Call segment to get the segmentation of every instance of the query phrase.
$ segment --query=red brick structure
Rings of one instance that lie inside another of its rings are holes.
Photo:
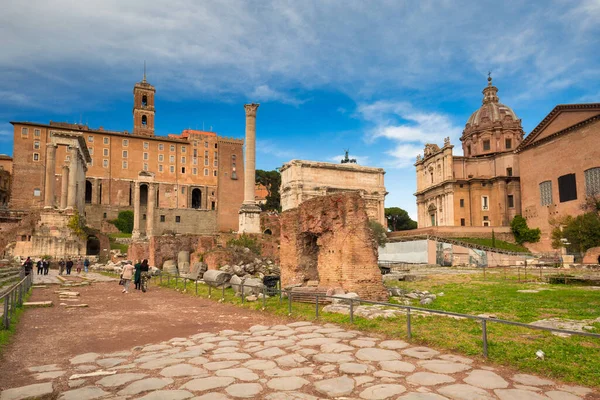
[[[281,216],[281,236],[280,253],[281,281],[283,287],[298,284],[304,285],[309,281],[319,281],[319,287],[328,288],[340,287],[349,292],[357,292],[361,298],[373,300],[387,300],[387,292],[382,283],[382,277],[377,264],[377,247],[371,230],[368,225],[368,218],[365,209],[365,200],[357,193],[352,193],[335,194],[314,198],[301,203],[299,207],[284,211]]]

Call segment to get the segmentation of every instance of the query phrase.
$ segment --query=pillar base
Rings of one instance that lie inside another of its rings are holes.
[[[261,210],[259,206],[253,203],[242,204],[239,213],[239,226],[238,233],[261,233],[260,220],[260,216]]]

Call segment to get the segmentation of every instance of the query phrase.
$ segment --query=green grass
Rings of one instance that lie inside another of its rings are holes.
[[[492,240],[487,238],[470,238],[456,238],[456,240],[479,245],[510,251],[515,252],[520,252],[529,253],[529,250],[523,246],[516,244],[495,239],[495,244],[496,245],[492,246]]]
[[[121,232],[117,233],[110,233],[108,234],[109,238],[130,238],[132,237],[132,233],[126,233]]]
[[[5,347],[10,343],[10,339],[16,331],[18,322],[20,318],[24,311],[23,307],[19,308],[16,308],[15,312],[11,315],[10,326],[8,330],[4,329],[0,329],[0,354],[1,356]],[[23,296],[23,302],[27,301],[31,294],[31,290]]]
[[[499,317],[525,322],[550,316],[557,316],[576,319],[597,317],[600,301],[596,292],[558,285],[544,285],[554,290],[540,292],[536,294],[516,293],[519,288],[530,288],[538,286],[503,281],[498,277],[491,276],[490,281],[465,284],[465,282],[436,283],[418,282],[402,285],[408,288],[426,288],[435,294],[442,291],[446,294],[433,302],[432,308],[471,314],[494,313]],[[600,339],[579,337],[561,338],[546,332],[488,322],[487,326],[488,336],[489,361],[528,372],[540,374],[555,379],[600,388]],[[412,316],[412,343],[432,346],[449,350],[482,360],[482,334],[480,322],[468,320],[456,320],[439,316],[418,317]],[[321,308],[319,322],[337,323],[346,328],[378,333],[394,338],[407,339],[406,317],[370,320],[355,316],[353,325],[347,315],[323,313]],[[277,296],[266,300],[265,311],[278,316],[288,316],[288,300]],[[315,321],[315,305],[293,302],[291,316],[296,319]],[[236,297],[231,289],[225,289],[224,302],[259,311],[263,306],[262,300],[242,305],[240,297]],[[176,286],[173,278],[168,284],[164,276],[162,286],[184,291],[184,284],[180,278]],[[199,283],[197,296],[208,298],[209,287]],[[211,289],[212,299],[219,300],[222,295],[221,289]],[[545,360],[537,360],[535,352],[541,348],[546,354]],[[187,294],[195,295],[196,290],[193,282],[187,284]],[[151,284],[158,284],[159,278],[154,277]]]
[[[112,251],[117,249],[121,251],[121,253],[127,253],[128,251],[128,244],[118,243],[114,240],[117,238],[131,238],[132,234],[130,233],[125,233],[119,232],[121,233],[112,233],[108,234],[110,243],[110,247]]]

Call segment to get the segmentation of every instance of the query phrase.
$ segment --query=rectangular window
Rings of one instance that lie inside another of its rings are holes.
[[[192,163],[194,164],[192,165],[197,165],[198,164],[197,159],[198,158],[193,158]]]
[[[489,217],[488,216],[484,216],[483,219],[484,221],[488,221],[489,219]]]
[[[193,149],[193,157],[197,157],[197,149]]]
[[[103,143],[106,145],[110,144],[109,143],[109,139],[108,137],[104,137],[103,139]]]
[[[209,157],[209,152],[207,151],[204,152],[204,157],[207,158]]]
[[[40,142],[38,141],[34,141],[33,148],[36,149],[40,149]]]
[[[186,146],[181,146],[181,153],[186,153]]]
[[[39,129],[35,129],[34,132],[34,136],[36,137],[40,137],[41,135],[41,130]]]
[[[507,174],[507,176],[513,176],[513,169],[510,167],[509,166],[506,170]]]
[[[36,188],[35,190],[34,188],[34,196],[38,197],[41,196],[41,190]]]
[[[183,156],[181,158],[181,163],[184,164],[186,163],[186,158],[187,157]]]
[[[105,148],[103,150],[103,155],[104,157],[108,157],[109,155],[109,149]]]
[[[213,165],[215,167],[219,166],[218,165],[218,160],[214,160]]]
[[[213,201],[211,203],[211,210],[215,210],[216,208],[216,203],[217,202]]]
[[[505,139],[505,146],[507,150],[511,149],[512,147],[512,140],[510,138],[506,138],[508,139]]]
[[[143,142],[143,147],[144,149],[148,149],[149,147],[149,142]]]
[[[148,164],[146,163],[143,164],[143,169],[144,171],[148,171]]]
[[[103,213],[103,218],[106,219],[107,217],[107,213],[105,213],[107,212]]]
[[[39,153],[33,153],[33,161],[39,161]]]
[[[460,207],[464,207],[464,199],[460,199]]]
[[[214,158],[217,159],[218,157],[218,152],[216,151],[214,151]]]
[[[175,145],[171,145],[170,147],[170,151],[173,152],[175,151]]]
[[[460,220],[461,226],[465,226],[466,225],[465,220],[466,219],[462,218]]]
[[[586,190],[586,195],[589,196],[600,195],[600,167],[595,167],[597,168],[592,168],[584,171]]]
[[[209,159],[207,158],[205,159],[204,160],[204,165],[207,166],[209,165]]]
[[[128,152],[127,150],[123,150],[122,153],[122,158],[128,158]]]
[[[92,136],[88,136],[88,142],[93,142],[94,141],[94,137]]]
[[[181,219],[181,218],[180,216],[176,216],[175,218],[175,222],[178,223],[180,223]]]
[[[128,145],[128,139],[123,139],[122,143],[123,147],[127,147]]]
[[[182,167],[181,169],[181,173],[184,174],[185,174],[185,167]]]
[[[170,163],[174,163],[175,161],[175,156],[173,155],[171,155],[169,159],[170,159]]]
[[[196,147],[197,147],[198,143],[198,141],[196,140],[193,142],[193,146]]]
[[[483,196],[481,197],[482,205],[482,210],[488,210],[489,208],[489,200],[488,196]]]
[[[192,173],[194,174],[192,175],[197,175],[197,168],[193,168]]]
[[[204,147],[207,148],[209,147],[208,141],[205,141],[204,143]]]
[[[143,154],[143,160],[148,160],[149,158],[149,153],[145,152]]]
[[[94,154],[94,149],[90,147],[88,149],[89,154],[92,155]]]
[[[106,168],[108,167],[109,163],[110,162],[106,159],[104,159],[103,162],[103,167]]]
[[[159,151],[163,151],[164,149],[164,143],[163,145],[162,143],[158,145],[158,149]]]
[[[122,164],[122,169],[126,169],[128,168],[128,164],[127,161],[123,161]]]
[[[551,205],[553,201],[552,198],[552,182],[550,181],[544,181],[539,184],[540,193],[541,205],[543,206],[547,206]]]
[[[163,154],[159,154],[158,156],[158,160],[159,162],[163,162],[164,160],[164,156]]]
[[[560,203],[578,199],[577,198],[576,178],[575,174],[568,174],[562,176],[558,178],[559,193],[559,199]]]
[[[483,143],[483,150],[485,151],[489,151],[490,149],[490,140],[484,140]]]
[[[206,167],[204,170],[204,176],[208,176],[209,175],[209,171]]]
[[[514,208],[514,196],[512,195],[508,195],[508,207],[510,208]]]
[[[483,226],[488,227],[490,226],[490,221],[483,221]]]
[[[175,168],[172,164],[170,167],[170,172],[173,173],[175,172]]]
[[[217,170],[213,170],[213,176],[217,177]]]
[[[23,127],[21,131],[22,138],[23,137],[27,137],[28,135],[28,128]]]
[[[165,215],[160,215],[160,222],[165,222],[166,220],[166,219]]]
[[[142,214],[142,219],[144,220],[148,219],[147,218],[146,214]]]
[[[460,188],[464,188],[462,187],[465,185],[461,184],[459,186]]]
[[[161,172],[163,172],[163,166],[161,163],[158,167],[158,171]]]
[[[182,186],[181,189],[181,193],[184,194],[185,194],[185,187]]]

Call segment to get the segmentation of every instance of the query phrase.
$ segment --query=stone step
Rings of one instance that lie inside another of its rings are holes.
[[[88,307],[88,304],[83,304],[84,303],[80,304],[65,304],[65,307],[68,308],[84,308]]]
[[[36,302],[25,302],[23,303],[24,307],[50,307],[54,304],[53,303],[52,301],[40,301]]]

